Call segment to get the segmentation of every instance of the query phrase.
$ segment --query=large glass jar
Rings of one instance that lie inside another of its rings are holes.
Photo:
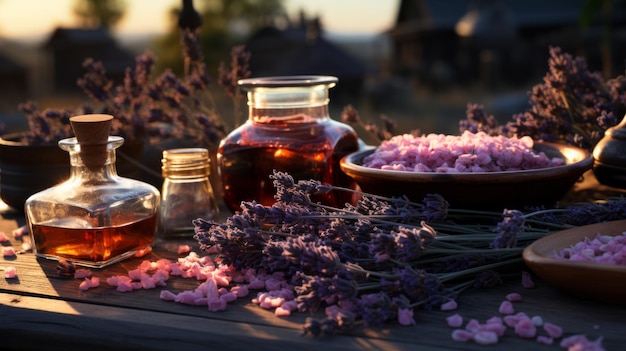
[[[70,118],[77,137],[59,141],[59,147],[69,153],[70,161],[70,178],[64,182],[35,194],[28,198],[25,204],[25,211],[34,251],[37,256],[52,259],[66,259],[81,265],[97,268],[103,267],[133,255],[139,250],[150,248],[154,241],[160,202],[160,193],[155,187],[137,180],[117,176],[115,161],[115,150],[123,144],[123,138],[115,136],[107,136],[112,116],[104,115],[85,115]],[[89,129],[104,129],[107,133],[101,132],[90,133]],[[108,123],[108,127],[100,126]]]
[[[275,189],[269,176],[276,170],[289,173],[296,181],[314,179],[326,183],[351,188],[355,187],[354,182],[340,170],[339,162],[342,157],[358,149],[358,137],[349,125],[330,119],[328,110],[329,90],[337,84],[337,78],[328,76],[290,76],[243,79],[238,82],[241,88],[248,93],[249,119],[222,140],[218,150],[218,163],[223,189],[223,196],[226,206],[233,211],[240,210],[241,201],[254,201],[266,205],[274,204]],[[342,205],[352,197],[347,193],[331,192],[315,200],[332,205]]]

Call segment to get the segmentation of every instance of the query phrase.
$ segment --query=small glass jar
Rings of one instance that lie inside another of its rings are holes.
[[[223,188],[223,196],[226,206],[232,211],[240,211],[240,202],[253,200],[264,205],[270,205],[274,203],[275,188],[270,177],[275,170],[289,173],[296,181],[313,179],[329,184],[352,188],[357,187],[352,179],[343,173],[338,164],[343,156],[358,150],[358,138],[353,129],[346,124],[330,119],[328,110],[329,90],[337,84],[337,78],[328,76],[288,76],[244,79],[238,82],[241,88],[247,91],[249,110],[249,119],[223,139],[218,150],[218,165]],[[330,192],[315,200],[324,203],[342,206],[353,197],[349,193]]]
[[[115,150],[123,144],[124,139],[119,136],[105,136],[103,141],[93,142],[78,141],[80,138],[70,138],[59,141],[59,147],[70,154],[70,178],[64,182],[30,196],[25,203],[25,211],[34,251],[37,256],[52,259],[67,259],[77,264],[95,268],[100,268],[134,255],[137,251],[150,248],[153,244],[157,227],[160,201],[160,193],[155,187],[140,181],[118,176],[115,165],[116,157]],[[101,115],[86,115],[70,118],[73,123],[91,123],[94,116],[99,120]]]
[[[198,218],[208,219],[215,219],[219,212],[218,205],[209,179],[210,169],[209,150],[201,148],[181,148],[181,149],[164,150],[162,161],[162,173],[164,180],[161,193],[162,197],[161,203],[160,234],[165,238],[193,237],[194,231],[192,221]]]

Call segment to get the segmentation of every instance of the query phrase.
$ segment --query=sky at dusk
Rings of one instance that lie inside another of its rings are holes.
[[[284,4],[290,17],[296,17],[299,10],[304,10],[308,16],[320,15],[326,31],[342,34],[376,34],[391,28],[396,16],[399,0],[284,0]],[[71,11],[75,0],[0,0],[0,37],[15,39],[43,37],[59,26],[64,26],[68,27],[76,25],[76,20]],[[181,0],[127,0],[128,8],[124,18],[116,30],[118,35],[131,34],[161,33],[166,30],[168,18],[167,14],[169,9],[181,5]]]

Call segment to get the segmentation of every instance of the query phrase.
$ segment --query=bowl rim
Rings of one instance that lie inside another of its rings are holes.
[[[469,182],[484,182],[486,177],[498,182],[518,181],[522,178],[529,180],[555,178],[572,173],[576,171],[581,173],[592,168],[594,161],[590,152],[581,148],[569,145],[546,142],[536,142],[534,147],[540,145],[555,149],[562,154],[564,154],[563,150],[569,150],[579,156],[580,159],[566,158],[566,165],[525,170],[506,171],[496,172],[449,173],[429,172],[412,172],[406,171],[384,170],[362,166],[359,162],[366,156],[374,152],[377,147],[369,147],[352,153],[343,157],[340,162],[341,169],[347,174],[351,176],[365,176],[372,178],[391,180],[414,181],[418,182],[429,181],[447,181],[451,180]]]
[[[585,270],[611,272],[615,273],[626,274],[626,266],[620,265],[615,265],[592,262],[574,261],[552,257],[551,256],[553,252],[561,250],[577,243],[587,237],[593,238],[598,233],[605,235],[617,236],[626,231],[626,220],[616,220],[618,221],[603,222],[561,230],[552,233],[534,241],[523,250],[522,255],[524,261],[528,264],[531,269],[539,267],[566,267],[575,270]]]

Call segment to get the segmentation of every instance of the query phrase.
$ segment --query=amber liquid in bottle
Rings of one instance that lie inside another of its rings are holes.
[[[62,223],[54,222],[32,225],[33,236],[38,244],[38,253],[42,255],[58,256],[77,261],[102,262],[117,256],[122,256],[151,245],[154,237],[153,230],[156,224],[156,215],[119,225],[100,227],[90,227],[86,222],[79,219],[74,219],[72,225],[77,226],[84,226],[84,228],[67,227],[67,221]]]
[[[342,157],[357,150],[358,143],[355,135],[335,121],[328,119],[324,123],[308,122],[289,126],[288,130],[276,132],[271,124],[267,126],[258,125],[253,128],[249,128],[242,133],[238,143],[231,143],[223,145],[219,153],[225,204],[233,211],[239,210],[241,201],[254,201],[266,205],[274,204],[276,190],[269,176],[276,170],[290,174],[296,181],[314,179],[326,183],[349,188],[355,188],[354,181],[343,173],[339,167],[339,162]],[[351,193],[331,192],[312,199],[331,205],[341,206],[350,199]]]

